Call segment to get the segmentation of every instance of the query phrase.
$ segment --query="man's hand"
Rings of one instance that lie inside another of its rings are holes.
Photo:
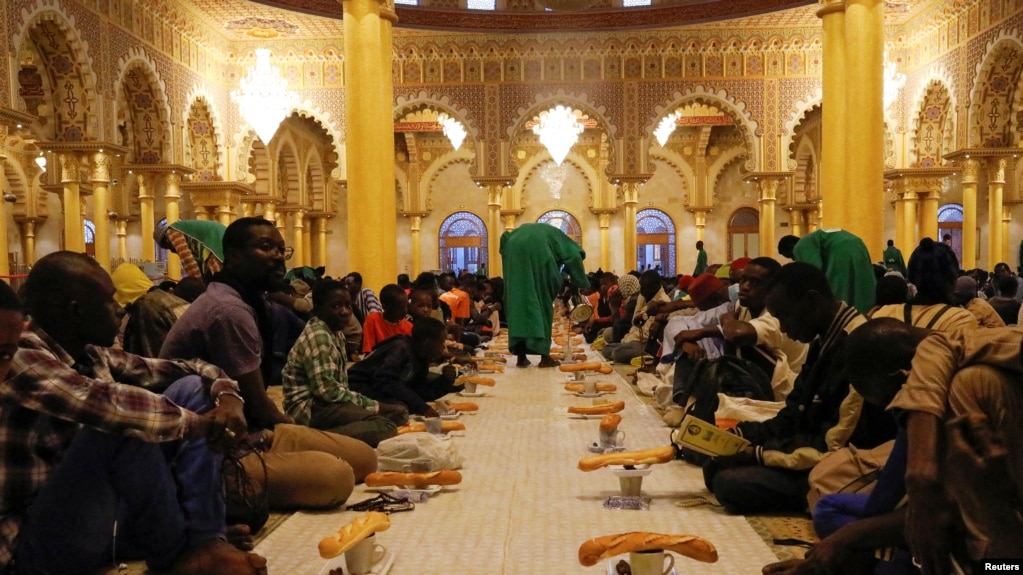
[[[244,404],[239,398],[228,394],[222,394],[219,398],[219,405],[201,416],[200,430],[212,448],[218,451],[226,451],[237,445],[246,436],[247,425],[244,413]]]
[[[695,343],[691,342],[683,342],[679,347],[681,348],[681,352],[693,361],[698,361],[706,356],[706,352],[702,347]]]
[[[449,363],[441,368],[441,374],[448,379],[453,380],[457,377],[458,373],[457,368],[453,365]]]
[[[399,425],[403,425],[408,422],[409,412],[404,405],[379,402],[378,405],[378,414],[387,418]]]
[[[432,407],[428,406],[426,411],[422,414],[426,417],[440,417],[440,414]]]
[[[701,339],[699,330],[683,330],[676,335],[674,339],[676,346],[680,346],[684,343],[689,342],[694,342]]]
[[[910,495],[906,519],[906,530],[905,535],[915,564],[919,564],[922,575],[943,575],[950,572],[950,557],[949,550],[953,548],[953,531],[955,507],[945,494],[941,484],[929,489],[915,491]]]

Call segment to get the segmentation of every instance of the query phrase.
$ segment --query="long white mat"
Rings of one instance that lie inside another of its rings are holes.
[[[674,502],[687,495],[706,493],[699,468],[679,461],[657,466],[643,481],[643,495],[653,499],[648,511],[608,510],[601,505],[608,496],[619,494],[618,479],[607,469],[586,473],[576,470],[577,460],[590,454],[585,448],[598,437],[598,420],[568,419],[566,406],[592,403],[563,391],[566,374],[556,369],[516,368],[509,364],[505,374],[496,374],[497,387],[484,389],[490,396],[472,399],[481,406],[477,415],[461,415],[467,430],[453,440],[466,458],[463,483],[438,493],[411,512],[392,514],[392,527],[376,537],[394,556],[393,575],[519,575],[606,574],[606,563],[586,568],[576,559],[579,545],[592,537],[635,530],[704,536],[718,548],[720,559],[715,565],[677,557],[677,573],[753,574],[777,559],[742,516],[730,516],[718,507],[679,508]],[[333,511],[320,513],[298,512],[260,543],[256,550],[268,558],[272,574],[317,575],[326,562],[317,553],[317,543],[356,516],[356,512]],[[667,445],[669,432],[653,409],[642,402],[617,374],[598,377],[618,384],[618,392],[604,397],[627,401],[620,428],[626,432],[625,446],[631,450]],[[356,502],[376,495],[359,486],[350,501]]]

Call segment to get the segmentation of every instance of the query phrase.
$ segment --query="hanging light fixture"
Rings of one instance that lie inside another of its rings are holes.
[[[539,140],[547,149],[555,163],[560,166],[572,147],[578,140],[579,135],[584,131],[585,127],[579,120],[578,114],[570,108],[559,105],[554,108],[541,112],[532,127],[532,131],[539,136]]]
[[[681,114],[681,110],[676,110],[662,119],[658,125],[654,132],[655,137],[660,145],[664,147],[677,125],[677,120]]]
[[[41,171],[45,173],[47,170],[47,159],[43,152],[40,152],[39,156],[36,157],[34,161]]]
[[[462,124],[445,113],[439,113],[437,122],[441,124],[443,134],[447,137],[455,150],[459,149],[467,134]]]
[[[242,117],[248,122],[264,144],[268,144],[276,132],[280,124],[291,112],[295,97],[294,93],[287,90],[287,83],[281,75],[280,70],[270,64],[270,49],[260,48],[255,50],[256,56],[256,64],[248,69],[240,82],[240,89],[231,92],[231,97],[237,104]]]
[[[905,84],[907,79],[905,74],[901,74],[893,61],[889,60],[887,52],[884,54],[883,81],[883,108],[887,109],[897,100],[899,92]]]

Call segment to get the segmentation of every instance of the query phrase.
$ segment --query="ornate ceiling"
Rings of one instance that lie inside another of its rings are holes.
[[[419,7],[396,6],[398,17],[396,34],[415,34],[414,30],[446,30],[450,32],[516,32],[601,31],[622,29],[660,28],[688,25],[704,28],[747,28],[752,29],[817,27],[821,23],[815,14],[818,4],[812,0],[655,0],[652,7],[612,8],[622,0],[507,0],[508,9],[497,11],[457,9],[450,6],[465,4],[457,0],[419,0]],[[263,0],[258,3],[245,0],[178,0],[188,11],[222,33],[228,41],[254,41],[270,38],[287,39],[338,38],[342,33],[340,0]],[[886,20],[889,25],[899,25],[928,9],[945,4],[940,0],[886,0]],[[583,3],[591,8],[578,11],[547,12],[542,3]]]

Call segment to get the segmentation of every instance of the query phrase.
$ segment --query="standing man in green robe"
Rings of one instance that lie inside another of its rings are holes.
[[[801,238],[790,235],[779,239],[778,250],[781,255],[799,262],[809,263],[823,270],[836,298],[849,304],[862,313],[866,313],[873,305],[876,287],[876,280],[870,255],[862,239],[847,231],[839,229],[814,231]]]
[[[907,269],[901,252],[894,244],[893,240],[889,239],[887,242],[887,247],[883,253],[883,263],[888,270],[899,272],[905,279],[907,276]]]
[[[696,242],[696,250],[698,251],[697,262],[692,275],[694,278],[705,272],[708,267],[708,258],[707,254],[703,248],[704,244],[702,240]]]
[[[521,367],[531,365],[526,355],[530,353],[542,356],[538,367],[554,367],[560,364],[550,357],[553,317],[553,303],[564,284],[562,273],[567,273],[572,284],[582,288],[588,287],[589,283],[582,262],[586,255],[580,246],[560,230],[548,224],[527,223],[510,232],[505,232],[499,240],[505,278],[505,309],[508,325],[509,349],[518,356],[517,366]]]

